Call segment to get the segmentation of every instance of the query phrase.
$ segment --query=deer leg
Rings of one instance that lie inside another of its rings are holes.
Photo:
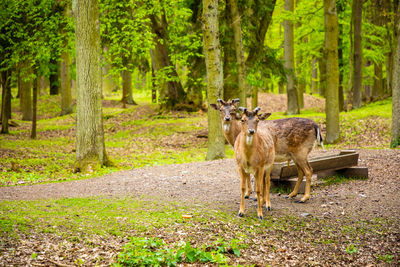
[[[262,190],[262,185],[264,177],[264,168],[258,168],[258,169],[255,174],[256,193],[257,197],[257,215],[260,220],[264,219],[263,218],[262,210],[263,200]]]
[[[270,175],[273,165],[272,165],[265,168],[264,177],[264,195],[266,206],[266,210],[269,211],[271,210],[270,193]]]
[[[246,175],[246,180],[247,190],[245,195],[245,199],[248,199],[252,192],[251,179],[249,178],[251,178],[249,174],[247,177]]]
[[[245,173],[245,172],[240,166],[239,169],[240,180],[241,190],[241,196],[240,209],[238,215],[239,217],[243,217],[244,216],[245,208],[245,199],[246,181],[247,179],[245,178],[249,177],[249,174]]]
[[[306,178],[305,194],[304,194],[303,198],[299,201],[297,202],[302,203],[303,203],[307,201],[310,197],[311,189],[311,179],[313,171],[311,166],[310,166],[308,162],[306,162],[306,166],[304,171]]]
[[[298,193],[301,184],[303,179],[304,173],[301,167],[296,162],[296,166],[298,171],[298,179],[295,186],[293,190],[288,196],[288,198],[292,198],[296,196]]]

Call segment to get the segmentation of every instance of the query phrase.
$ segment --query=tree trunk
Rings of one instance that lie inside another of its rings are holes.
[[[353,63],[354,55],[354,49],[353,40],[354,34],[353,36],[354,24],[354,18],[355,14],[356,13],[352,12],[350,23],[349,32],[349,44],[350,42],[349,49],[349,66],[347,91],[347,95],[345,103],[345,110],[348,111],[352,108],[353,92],[353,81],[354,61]]]
[[[71,88],[70,69],[70,56],[69,52],[65,51],[61,53],[61,57],[60,76],[61,102],[61,111],[60,116],[63,116],[69,114],[73,113],[72,98]]]
[[[318,59],[319,73],[319,94],[324,97],[326,97],[326,71],[326,53],[325,49],[322,49],[322,57]]]
[[[294,74],[295,76],[294,61],[294,35],[293,22],[289,20],[284,20],[284,47],[285,67],[287,70],[287,110],[286,114],[290,115],[295,114],[299,114],[299,105],[297,89],[295,85],[295,79]],[[285,10],[292,12],[294,11],[294,0],[285,0]]]
[[[166,37],[167,22],[164,14],[162,14],[161,19],[154,15],[150,15],[152,29],[153,35],[154,33],[155,48],[151,50],[152,65],[153,65],[156,76],[157,76],[157,72],[161,72],[169,77],[174,77],[179,79],[175,66],[172,63],[169,57]],[[159,87],[159,98],[162,109],[168,110],[175,109],[177,105],[185,103],[186,99],[186,94],[182,86],[180,81],[172,81],[170,78],[169,81],[161,80]]]
[[[317,58],[314,57],[312,65],[311,80],[311,94],[318,94],[318,70],[317,65],[318,61]]]
[[[4,134],[9,134],[9,124],[8,122],[10,118],[11,114],[11,71],[9,70],[3,70],[5,71],[1,71],[2,93],[2,99],[1,116],[1,120],[2,124],[1,133]]]
[[[258,105],[258,88],[257,86],[253,86],[252,89],[252,106],[251,104],[253,111]]]
[[[33,96],[32,115],[33,113],[32,119],[31,138],[32,139],[36,139],[37,135],[36,133],[37,131],[37,107],[38,85],[37,70],[35,66],[34,75],[35,73],[35,78],[33,82],[33,86],[32,93],[33,91]]]
[[[234,35],[234,41],[236,54],[236,58],[238,70],[238,82],[239,84],[238,89],[239,93],[237,97],[239,97],[240,101],[239,105],[243,107],[247,107],[246,100],[246,74],[244,57],[243,48],[240,17],[239,13],[236,0],[228,0],[230,7],[232,24]]]
[[[394,31],[395,47],[395,51],[393,59],[393,77],[392,98],[392,122],[391,139],[391,143],[390,145],[392,148],[400,146],[400,5],[398,5],[395,18]]]
[[[353,108],[360,108],[362,104],[361,100],[362,80],[362,4],[363,0],[353,0],[353,8],[352,12],[354,12],[354,70],[353,101]]]
[[[336,142],[339,138],[340,133],[339,126],[339,97],[338,93],[339,89],[338,48],[338,21],[336,9],[336,0],[324,0],[325,26],[325,49],[327,56],[327,76],[326,99],[326,124],[327,130],[325,139],[327,143],[331,144]]]
[[[50,64],[52,67],[51,72],[49,77],[50,85],[50,95],[58,95],[59,93],[60,84],[59,80],[60,62],[59,63],[57,59],[52,59],[50,60]]]
[[[344,111],[344,91],[343,80],[344,74],[343,76],[344,69],[343,48],[343,26],[342,24],[338,24],[338,28],[339,32],[338,37],[338,51],[339,71],[339,111]],[[344,12],[345,11],[345,7],[343,2],[339,1],[337,1],[337,13],[340,14]]]
[[[201,108],[203,103],[203,99],[202,86],[200,81],[203,80],[204,71],[205,67],[204,59],[197,56],[195,56],[192,61],[192,62],[189,66],[190,73],[190,77],[188,77],[188,80],[186,85],[187,87],[188,103],[196,108],[200,109]],[[200,54],[204,53],[201,49]]]
[[[30,76],[31,72],[30,70],[27,70],[23,73],[21,73],[23,77],[20,77],[19,87],[20,89],[20,100],[22,116],[22,120],[27,121],[31,121],[33,116],[32,111],[32,81],[30,80],[25,80],[24,78]],[[29,66],[26,64],[23,64],[24,69],[25,68]]]
[[[393,55],[394,49],[392,36],[391,31],[392,33],[392,23],[391,16],[385,16],[385,22],[384,22],[386,29],[387,34],[386,39],[386,41],[390,44],[390,48],[386,55],[386,89],[384,93],[387,95],[391,95],[392,88],[392,84],[393,76],[392,77],[393,69]],[[384,12],[389,15],[392,11],[392,0],[384,0]]]
[[[75,171],[90,172],[95,168],[108,163],[105,147],[103,125],[102,102],[102,86],[100,56],[100,44],[99,5],[97,0],[90,0],[86,1],[80,0],[73,0],[73,10],[75,18],[76,67],[77,89],[77,115],[76,138],[76,149],[77,155],[75,167]]]
[[[371,100],[374,101],[382,98],[384,94],[383,79],[382,62],[377,62],[379,63],[374,62],[374,79],[372,90]],[[384,17],[383,15],[385,11],[385,5],[384,0],[376,0],[374,4],[375,4],[372,8],[374,11],[373,23],[378,26],[382,28],[384,21]],[[378,46],[384,46],[383,42],[376,42],[375,44]],[[384,36],[380,36],[383,37],[384,39]]]
[[[134,105],[138,105],[137,104],[133,99],[132,94],[132,72],[129,70],[123,70],[122,73],[122,81],[123,93],[122,98],[123,108],[126,108],[126,104]]]
[[[221,56],[218,32],[218,0],[203,0],[203,37],[207,77],[207,94],[208,104],[215,103],[218,98],[223,98],[223,70],[221,62]],[[212,108],[208,108],[208,149],[206,159],[211,160],[221,158],[225,156],[225,140],[222,131],[220,120],[219,112]]]

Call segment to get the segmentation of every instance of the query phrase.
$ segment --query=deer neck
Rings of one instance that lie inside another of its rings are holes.
[[[224,123],[224,121],[222,125],[224,135],[228,142],[233,146],[237,137],[238,136],[240,132],[240,128],[237,121],[235,120],[233,120],[229,122],[231,123]]]

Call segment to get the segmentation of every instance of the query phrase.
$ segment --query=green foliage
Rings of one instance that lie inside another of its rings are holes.
[[[351,255],[357,253],[358,250],[357,249],[355,245],[354,244],[350,244],[350,245],[346,247],[346,253],[350,254]]]
[[[377,257],[379,261],[383,261],[387,263],[390,263],[393,259],[393,255],[389,254],[384,254],[386,255],[378,255],[378,257]]]
[[[117,264],[114,266],[177,266],[178,263],[186,262],[191,263],[200,262],[204,263],[208,262],[220,264],[226,264],[227,260],[224,254],[232,251],[238,258],[240,255],[239,249],[237,245],[237,241],[233,241],[229,242],[234,246],[231,248],[227,247],[228,243],[220,239],[216,247],[216,248],[204,245],[202,248],[196,248],[191,246],[190,242],[181,242],[170,249],[171,244],[167,244],[162,239],[152,238],[132,237],[129,243],[125,245],[117,257]]]

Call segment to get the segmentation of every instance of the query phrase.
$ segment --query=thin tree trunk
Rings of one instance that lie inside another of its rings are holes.
[[[236,0],[227,0],[230,4],[231,8],[232,25],[234,34],[236,57],[238,69],[239,94],[238,96],[240,100],[240,106],[245,107],[247,106],[246,101],[246,74],[244,56],[242,39],[241,26],[240,17],[238,9]]]
[[[293,22],[289,20],[284,20],[284,47],[285,67],[287,70],[287,109],[286,114],[290,115],[295,114],[299,114],[299,106],[297,89],[295,85],[295,79],[294,74],[295,76],[294,61],[294,35]],[[285,0],[285,10],[292,12],[294,11],[294,0]]]
[[[322,54],[321,58],[318,59],[319,73],[319,94],[324,97],[326,97],[326,71],[326,53],[325,49],[322,49]]]
[[[391,142],[390,147],[400,147],[400,5],[398,5],[396,13],[394,27],[395,47],[395,51],[393,59],[393,76],[392,99],[392,123],[391,138]]]
[[[311,94],[318,94],[318,70],[317,65],[318,61],[317,58],[314,57],[312,65],[311,80]]]
[[[374,101],[382,98],[384,93],[383,81],[383,77],[382,64],[381,62],[376,63],[375,61],[374,64],[374,80],[372,89],[371,100]],[[374,16],[372,22],[376,25],[380,27],[382,27],[384,22],[384,17],[383,15],[385,11],[385,5],[384,0],[377,0],[373,2],[376,4],[372,7],[374,14]],[[377,47],[378,46],[384,46],[383,42],[376,42]],[[384,39],[384,36],[380,36],[383,37]]]
[[[253,111],[255,107],[256,108],[258,105],[258,87],[256,86],[252,86],[252,107]]]
[[[344,91],[343,80],[344,74],[343,76],[344,69],[343,48],[343,26],[342,24],[338,24],[338,28],[339,32],[338,37],[338,50],[339,70],[339,111],[344,111]],[[339,1],[337,1],[337,14],[341,14],[345,11],[345,7],[343,2]]]
[[[76,149],[77,155],[75,167],[75,171],[88,172],[102,165],[108,163],[105,147],[103,125],[102,102],[102,89],[100,53],[99,4],[97,0],[73,0],[73,9],[76,28],[75,33],[76,55],[77,97],[77,108]]]
[[[11,112],[11,93],[10,95],[11,89],[11,71],[9,70],[3,70],[5,71],[1,71],[2,93],[2,98],[1,119],[2,124],[1,133],[4,134],[9,134],[9,124],[8,122],[10,118]]]
[[[356,13],[352,12],[350,23],[349,32],[349,39],[350,43],[349,48],[349,61],[348,76],[347,95],[345,105],[345,110],[348,111],[352,108],[353,92],[353,72],[354,66],[353,62],[354,56],[354,49],[353,40],[354,34],[353,36],[354,24],[354,18],[355,14]]]
[[[361,98],[362,84],[362,4],[363,0],[353,0],[354,24],[354,75],[353,98],[353,108],[360,108],[362,104]]]
[[[338,52],[338,21],[336,9],[336,0],[324,0],[325,26],[325,49],[327,56],[327,77],[326,100],[326,124],[327,129],[326,136],[326,142],[331,144],[336,142],[339,138],[340,133],[339,126],[339,94],[338,96],[339,85]]]
[[[203,0],[203,37],[207,77],[207,98],[209,104],[216,103],[217,99],[223,97],[223,77],[221,59],[221,55],[218,32],[218,0]],[[208,149],[206,159],[211,160],[221,158],[225,156],[225,142],[220,121],[220,117],[218,111],[208,107]]]
[[[69,52],[64,51],[61,56],[60,77],[60,81],[61,81],[60,85],[61,93],[61,111],[60,116],[64,116],[65,115],[73,113],[72,98],[71,88],[70,69],[70,57]]]
[[[33,91],[33,96],[32,115],[33,113],[32,119],[32,123],[31,134],[30,138],[32,139],[36,139],[37,135],[36,133],[37,131],[37,106],[38,86],[38,82],[36,66],[34,71],[35,77],[33,82],[33,86],[32,93]]]

